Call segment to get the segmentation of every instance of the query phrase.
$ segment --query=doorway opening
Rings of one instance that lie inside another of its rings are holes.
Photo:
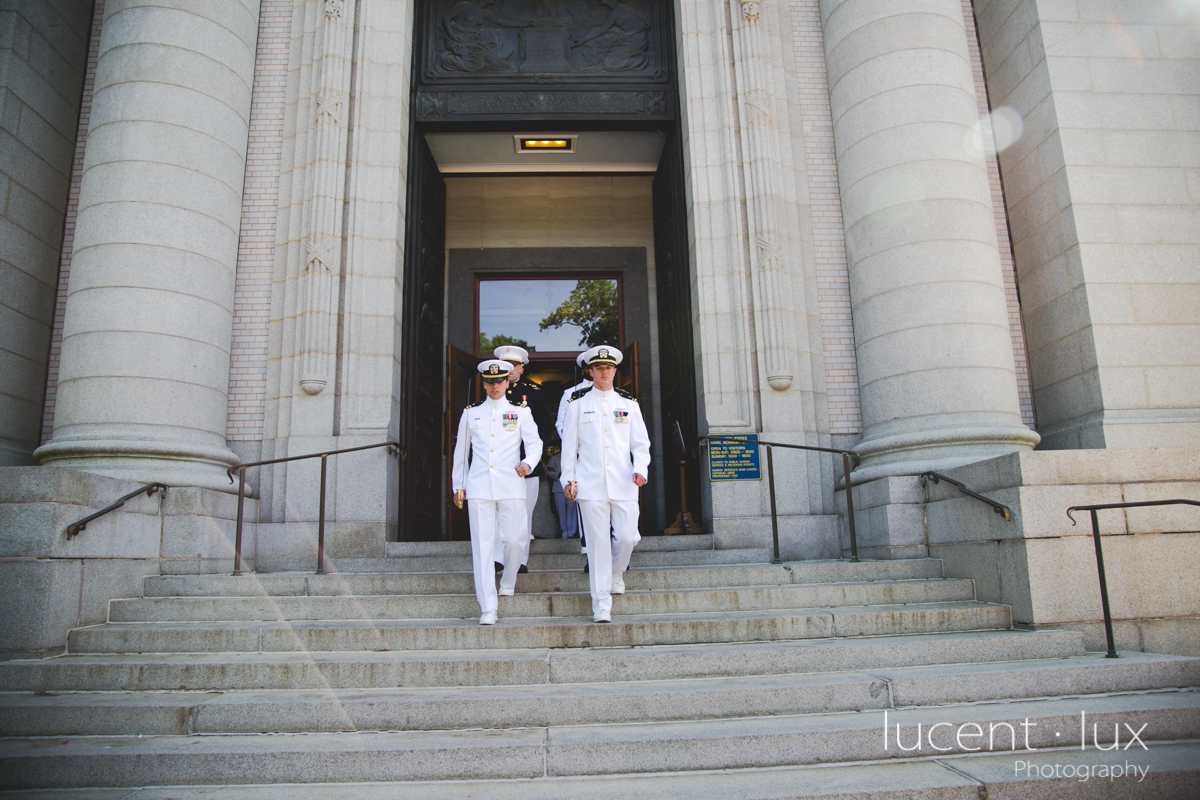
[[[400,368],[400,441],[407,453],[400,467],[399,536],[407,541],[467,537],[450,500],[448,466],[461,410],[482,396],[474,366],[498,344],[517,344],[531,352],[526,377],[538,383],[550,409],[581,380],[574,357],[590,344],[610,344],[625,352],[618,379],[639,400],[652,438],[651,476],[642,498],[643,535],[659,534],[679,511],[681,486],[671,427],[678,423],[686,440],[695,442],[697,413],[683,170],[675,71],[673,5],[663,0],[505,0],[486,6],[452,0],[431,0],[416,7]],[[548,481],[534,515],[534,535],[555,535]],[[698,498],[698,471],[693,466],[688,492]]]

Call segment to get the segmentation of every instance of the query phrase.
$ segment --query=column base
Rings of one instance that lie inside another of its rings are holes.
[[[35,451],[34,456],[41,465],[69,468],[141,483],[161,482],[170,486],[192,486],[237,494],[237,482],[229,480],[227,469],[240,463],[240,459],[227,448],[166,441],[136,441],[113,439],[68,439],[53,440]]]
[[[967,427],[900,434],[864,440],[853,449],[862,462],[851,474],[851,483],[855,485],[878,478],[919,474],[926,471],[941,471],[1035,447],[1041,441],[1038,433],[1022,426],[990,426],[986,427]]]

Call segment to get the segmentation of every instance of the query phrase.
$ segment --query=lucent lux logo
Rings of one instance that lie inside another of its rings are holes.
[[[1035,752],[1039,749],[1030,743],[1038,724],[1028,718],[1016,723],[1002,721],[983,724],[972,722],[959,723],[941,722],[926,726],[920,723],[904,729],[899,722],[895,723],[894,738],[885,709],[883,730],[885,752],[894,748],[906,754],[952,752],[1011,751]],[[1016,776],[1071,778],[1086,782],[1089,778],[1115,778],[1138,775],[1140,784],[1150,768],[1126,762],[1122,764],[1038,764],[1018,759],[1015,764]],[[1143,750],[1149,749],[1140,738],[1148,724],[1143,724],[1136,729],[1127,723],[1114,723],[1112,740],[1103,742],[1099,724],[1091,723],[1090,740],[1086,711],[1081,711],[1079,719],[1080,751],[1128,751],[1135,743]],[[1057,730],[1054,734],[1056,740],[1062,736]]]

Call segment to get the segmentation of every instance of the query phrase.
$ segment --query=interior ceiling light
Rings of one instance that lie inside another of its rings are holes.
[[[577,136],[544,136],[538,137],[518,135],[514,137],[517,153],[543,153],[547,152],[574,153]]]

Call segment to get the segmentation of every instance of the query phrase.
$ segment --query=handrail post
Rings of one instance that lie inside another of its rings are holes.
[[[1101,540],[1099,530],[1097,509],[1091,509],[1090,513],[1099,577],[1107,643],[1107,651],[1106,658],[1119,658],[1115,646],[1114,635],[1104,566],[1101,545]]]
[[[765,445],[767,452],[767,461],[769,485],[774,553],[774,558],[771,564],[782,564],[780,553],[775,485],[774,481],[773,464],[773,453],[771,445]]]
[[[324,540],[325,530],[326,500],[327,455],[323,455],[321,459],[320,490],[320,502],[317,557],[318,561],[316,574],[325,574]]]
[[[244,509],[245,483],[245,466],[239,467],[239,476],[237,512],[235,543],[235,567],[233,575],[237,576],[245,574],[245,568],[242,556],[243,523]]]
[[[850,479],[850,458],[849,453],[843,452],[842,454],[846,492],[848,525],[851,551],[851,562],[856,564],[860,560],[858,556],[856,538],[855,521],[852,494],[852,487]]]

